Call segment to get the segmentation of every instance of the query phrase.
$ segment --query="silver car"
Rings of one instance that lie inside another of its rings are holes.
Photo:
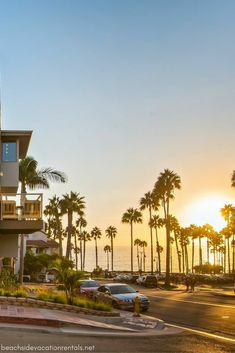
[[[136,297],[139,297],[140,301],[140,307],[142,311],[148,310],[150,303],[149,299],[145,295],[138,293],[135,289],[128,285],[123,283],[111,283],[100,286],[94,293],[93,296],[94,300],[99,301],[105,302],[113,305],[113,307],[126,310],[134,310],[134,302]]]

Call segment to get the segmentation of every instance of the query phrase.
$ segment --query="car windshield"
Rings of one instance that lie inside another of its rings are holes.
[[[132,293],[136,293],[136,291],[131,287],[127,285],[117,285],[115,286],[110,286],[109,288],[111,292],[111,294],[117,294]]]
[[[88,288],[93,287],[98,287],[99,285],[97,282],[93,281],[83,281],[85,282],[81,282],[81,287],[90,287]]]

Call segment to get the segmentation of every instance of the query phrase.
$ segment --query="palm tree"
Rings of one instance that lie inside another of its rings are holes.
[[[194,263],[195,247],[195,239],[198,238],[198,229],[196,225],[192,224],[190,226],[186,228],[188,232],[188,236],[190,236],[192,241],[192,252],[191,261],[192,259],[191,267],[191,271],[193,274],[194,270]]]
[[[133,223],[142,223],[142,214],[138,209],[130,208],[123,214],[122,219],[122,223],[129,223],[131,227],[131,273],[133,273]]]
[[[22,204],[25,197],[27,191],[27,187],[32,190],[34,189],[41,188],[48,189],[50,186],[50,181],[54,182],[58,182],[65,183],[67,179],[64,173],[54,169],[50,167],[46,168],[38,169],[38,162],[32,157],[29,156],[19,162],[19,175],[20,189]],[[24,249],[24,236],[22,233],[20,244],[20,264],[19,279],[20,283],[23,283],[24,261],[24,255],[23,257]]]
[[[231,271],[230,254],[230,244],[229,240],[232,234],[232,233],[230,230],[230,220],[233,213],[234,208],[232,204],[225,204],[223,208],[219,211],[221,211],[222,218],[223,217],[227,223],[227,229],[228,231],[226,236],[224,233],[226,240],[227,238],[227,252],[228,266],[228,270],[229,274]]]
[[[152,193],[151,192],[147,192],[140,200],[140,210],[143,210],[148,209],[149,211],[149,224],[148,222],[150,229],[150,242],[151,260],[151,274],[153,274],[153,244],[152,227],[151,223],[152,215],[152,210],[157,210],[159,206],[159,204],[156,198],[154,198]]]
[[[134,240],[134,246],[137,246],[137,258],[138,270],[140,273],[140,260],[139,251],[139,247],[141,244],[141,240],[137,238],[137,239]]]
[[[71,191],[70,194],[64,194],[62,199],[61,200],[60,205],[61,203],[61,210],[62,214],[67,214],[67,219],[68,235],[67,239],[66,256],[68,258],[70,257],[71,247],[72,228],[73,226],[73,214],[76,213],[79,215],[83,215],[84,213],[83,211],[85,207],[84,197],[79,196],[79,193],[78,193]]]
[[[91,239],[92,237],[95,241],[95,246],[96,262],[96,269],[98,266],[98,254],[97,239],[100,239],[102,234],[100,229],[98,227],[94,227],[91,232]]]
[[[106,236],[110,239],[111,243],[111,271],[113,271],[113,240],[116,236],[117,235],[117,231],[116,227],[112,226],[110,226],[105,230]]]
[[[84,216],[80,216],[77,220],[76,223],[76,227],[80,228],[77,231],[78,239],[80,243],[80,267],[81,271],[83,267],[83,245],[82,247],[83,240],[81,235],[82,233],[82,229],[86,227],[87,225],[87,221],[82,217]]]
[[[147,246],[147,242],[143,240],[144,241],[141,241],[140,247],[144,248],[143,249],[143,270],[145,273],[145,262],[146,258],[145,249]],[[142,270],[142,258],[141,260],[141,272]]]
[[[212,234],[211,232],[210,241],[210,246],[212,247],[211,252],[215,255],[213,256],[214,258],[214,268],[216,265],[216,257],[218,250],[222,243],[222,238],[221,234],[215,231]]]
[[[178,264],[179,272],[181,272],[181,253],[180,251],[178,242],[180,230],[180,226],[178,221],[176,217],[171,215],[169,215],[169,218],[170,232],[173,232],[174,236],[174,240],[176,245],[176,249],[178,260]]]
[[[161,250],[162,247],[160,246],[159,241],[158,232],[158,228],[162,227],[163,225],[163,219],[158,215],[153,215],[150,221],[151,225],[151,227],[155,229],[156,241],[156,250],[158,261],[158,270],[160,275],[161,273],[161,255],[160,255],[162,251]]]
[[[170,285],[170,227],[168,218],[170,213],[170,200],[174,200],[174,193],[175,189],[181,189],[181,180],[179,176],[175,173],[166,168],[163,173],[161,172],[159,177],[156,183],[155,182],[153,193],[155,198],[161,201],[163,207],[164,213],[166,232],[166,274],[165,285]]]
[[[85,268],[85,261],[86,249],[86,245],[87,241],[91,241],[91,236],[89,232],[88,234],[88,232],[84,230],[83,232],[82,230],[81,237],[83,241],[83,259],[82,270],[86,269]]]
[[[107,269],[109,272],[109,253],[111,252],[111,248],[110,245],[105,245],[104,250],[104,251],[107,255]]]
[[[49,199],[49,204],[45,206],[44,215],[49,218],[48,219],[48,225],[50,226],[49,231],[49,234],[52,230],[54,234],[54,239],[58,239],[59,241],[59,255],[63,257],[63,253],[62,240],[63,240],[62,233],[61,211],[60,210],[60,199],[56,195],[52,197],[54,198]]]
[[[30,189],[34,189],[41,188],[48,189],[50,186],[49,181],[65,183],[67,180],[66,176],[64,173],[54,169],[50,167],[46,168],[38,169],[38,162],[32,157],[29,156],[19,162],[19,180],[21,185],[21,189],[20,193],[25,194],[27,190],[27,186]]]

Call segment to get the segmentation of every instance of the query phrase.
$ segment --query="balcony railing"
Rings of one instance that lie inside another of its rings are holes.
[[[0,193],[0,220],[37,220],[42,219],[42,215],[43,195],[38,193],[16,194],[12,194]]]

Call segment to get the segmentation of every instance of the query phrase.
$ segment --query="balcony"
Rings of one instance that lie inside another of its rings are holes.
[[[43,229],[42,210],[42,194],[31,193],[29,194],[0,194],[0,234],[29,234],[39,230]]]

